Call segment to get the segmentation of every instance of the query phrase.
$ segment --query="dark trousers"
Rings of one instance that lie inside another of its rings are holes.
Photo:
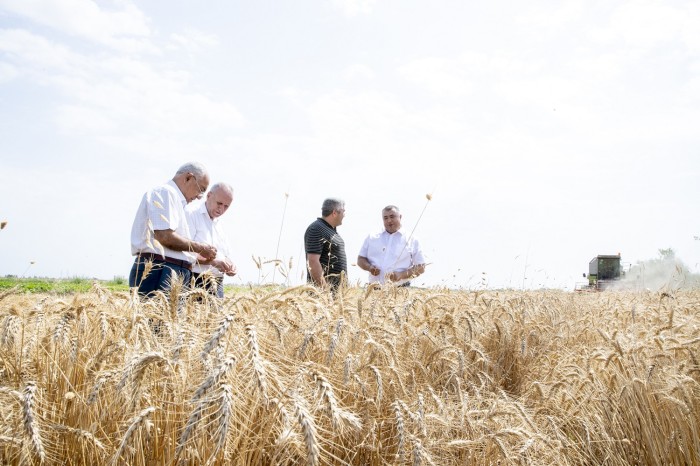
[[[223,277],[216,277],[210,274],[203,274],[192,272],[192,276],[194,280],[194,286],[198,288],[204,288],[207,292],[220,298],[224,298],[224,292]]]
[[[132,266],[129,276],[129,287],[138,287],[138,293],[143,296],[152,296],[154,292],[159,290],[166,293],[170,290],[173,277],[176,275],[180,276],[185,287],[189,287],[191,276],[191,271],[186,268],[166,262],[155,259],[153,261],[153,266],[148,275],[144,276],[144,271],[147,260],[137,257]]]

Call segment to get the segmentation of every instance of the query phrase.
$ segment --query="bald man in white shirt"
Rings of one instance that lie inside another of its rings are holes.
[[[220,222],[220,218],[229,208],[233,201],[233,188],[225,183],[217,183],[212,186],[204,201],[194,202],[186,207],[186,212],[190,226],[192,237],[196,241],[214,246],[217,252],[216,257],[209,259],[198,257],[192,269],[196,287],[203,287],[212,294],[220,298],[224,297],[223,283],[224,275],[233,276],[237,273],[237,268],[230,258],[231,250],[227,237]]]

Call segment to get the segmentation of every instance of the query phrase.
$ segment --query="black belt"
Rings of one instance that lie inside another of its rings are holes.
[[[189,261],[171,258],[166,256],[161,255],[152,253],[139,253],[138,257],[146,260],[150,260],[154,261],[163,262],[181,267],[191,271],[192,265]]]

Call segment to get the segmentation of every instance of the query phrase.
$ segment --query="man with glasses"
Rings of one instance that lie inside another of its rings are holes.
[[[337,232],[336,228],[341,225],[345,215],[345,209],[344,200],[329,198],[323,201],[321,216],[308,227],[304,236],[307,267],[307,281],[323,288],[329,287],[333,292],[346,280],[347,272],[347,265],[344,242],[342,238]]]
[[[191,270],[197,254],[206,259],[216,258],[216,247],[193,240],[184,208],[190,202],[203,196],[209,184],[209,176],[203,165],[192,161],[181,166],[171,180],[145,193],[138,208],[131,231],[131,253],[136,257],[129,276],[129,286],[138,288],[139,295],[150,296],[157,290],[168,292],[175,275],[180,276],[185,284],[189,284],[191,277]]]

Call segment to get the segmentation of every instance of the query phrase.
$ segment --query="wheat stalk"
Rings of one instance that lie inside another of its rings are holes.
[[[396,454],[395,457],[396,461],[403,462],[405,439],[405,428],[404,419],[401,410],[401,406],[398,401],[394,401],[391,405],[392,409],[393,409],[397,432],[398,441]]]
[[[197,401],[207,393],[211,387],[215,386],[234,366],[236,362],[235,357],[229,355],[214,372],[204,380],[196,390],[191,400],[193,402]]]
[[[106,448],[104,444],[91,433],[82,429],[75,428],[63,425],[52,425],[53,429],[59,432],[63,432],[71,434],[77,438],[81,440],[85,441],[90,444],[97,448],[102,454],[106,453]]]
[[[224,318],[219,326],[205,345],[202,351],[201,356],[201,360],[206,360],[207,356],[214,348],[218,346],[220,341],[226,333],[228,329],[234,321],[235,317],[233,314],[226,314]]]
[[[318,442],[318,436],[315,421],[309,412],[305,401],[299,395],[292,395],[295,416],[302,433],[306,447],[307,454],[306,457],[306,465],[311,466],[319,465],[320,457],[320,448]]]
[[[121,457],[131,438],[143,423],[144,424],[151,415],[156,409],[155,407],[147,407],[141,411],[129,421],[129,426],[118,448],[112,457],[110,464],[117,464]]]
[[[356,431],[360,430],[362,426],[359,418],[355,415],[340,408],[331,384],[323,375],[317,372],[313,372],[312,377],[316,384],[317,388],[318,397],[326,408],[326,412],[331,419],[334,429],[342,433],[346,427]]]
[[[245,329],[253,371],[258,388],[266,403],[268,402],[268,386],[266,372],[264,362],[260,355],[259,344],[258,346],[256,327],[252,324],[246,324]]]
[[[46,454],[38,425],[34,415],[34,400],[37,389],[36,382],[30,381],[26,383],[22,396],[22,402],[23,422],[24,432],[28,439],[34,453],[39,460],[42,465],[46,458]]]
[[[215,419],[219,421],[214,435],[215,442],[213,450],[208,464],[213,463],[215,458],[221,450],[225,449],[227,435],[231,426],[231,422],[233,402],[233,398],[232,387],[227,384],[222,384],[220,388],[220,393],[215,401],[219,401],[217,410],[214,414]]]

